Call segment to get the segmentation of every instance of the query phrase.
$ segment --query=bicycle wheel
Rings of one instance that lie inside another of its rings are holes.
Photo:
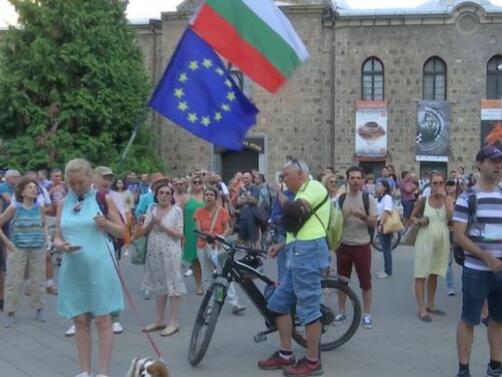
[[[226,295],[226,288],[221,285],[213,283],[207,291],[200,306],[192,331],[189,346],[188,358],[191,365],[194,366],[200,362],[204,356],[210,343],[224,299]]]
[[[396,232],[392,234],[391,243],[391,248],[392,250],[396,249],[399,245],[402,237],[400,232]],[[371,244],[374,249],[381,252],[382,250],[381,246],[380,239],[376,234],[373,239]]]
[[[348,285],[348,283],[330,278],[323,280],[321,284],[322,288],[321,311],[323,315],[321,319],[322,329],[320,343],[321,351],[328,351],[336,349],[351,339],[357,330],[361,320],[361,304],[356,294]],[[307,346],[306,336],[304,327],[299,326],[296,322],[293,331],[293,338],[297,343],[303,347]],[[345,312],[344,310],[345,318],[343,321],[335,322],[335,316],[343,312],[339,308],[339,294],[345,294],[347,298]]]

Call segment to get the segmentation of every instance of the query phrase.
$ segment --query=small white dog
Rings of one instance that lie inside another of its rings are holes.
[[[150,358],[135,358],[132,362],[129,370],[126,377],[169,377],[166,365],[161,361]]]

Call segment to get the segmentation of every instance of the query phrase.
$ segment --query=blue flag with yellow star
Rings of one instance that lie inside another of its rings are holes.
[[[149,102],[150,106],[164,116],[195,135],[219,146],[234,150],[241,150],[245,136],[249,128],[256,123],[257,108],[249,101],[234,82],[221,59],[208,44],[188,28],[182,37],[166,69]]]

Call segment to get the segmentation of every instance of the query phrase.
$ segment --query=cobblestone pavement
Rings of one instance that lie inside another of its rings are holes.
[[[370,330],[360,328],[353,338],[339,349],[323,354],[325,376],[347,377],[378,376],[392,377],[405,376],[410,377],[429,376],[446,377],[455,375],[457,364],[455,341],[456,324],[459,316],[460,296],[448,297],[444,281],[440,280],[437,299],[438,307],[447,312],[447,317],[434,317],[432,324],[418,321],[412,287],[413,261],[413,248],[399,247],[394,253],[394,276],[387,280],[374,280],[374,303],[373,308],[374,328]],[[256,361],[276,350],[279,342],[276,334],[271,335],[265,343],[255,344],[252,339],[255,334],[264,328],[263,322],[255,308],[251,306],[242,293],[240,297],[247,308],[244,315],[233,316],[229,305],[223,310],[207,354],[198,367],[192,369],[187,360],[187,349],[192,326],[201,298],[194,294],[193,280],[190,276],[186,281],[189,293],[183,298],[180,315],[181,331],[173,337],[163,338],[155,333],[154,338],[159,345],[172,375],[176,377],[196,376],[213,377],[282,376],[281,371],[267,372],[256,369]],[[78,374],[78,362],[74,340],[63,336],[70,322],[57,316],[55,311],[56,299],[52,296],[47,298],[49,321],[44,324],[34,321],[28,298],[23,296],[16,327],[10,329],[0,328],[0,377],[72,377]],[[121,316],[126,332],[116,337],[111,377],[124,377],[133,357],[154,355],[141,331],[141,325],[129,308]],[[122,260],[122,268],[145,323],[153,319],[153,300],[145,301],[141,296],[138,289],[142,275],[142,268],[131,265],[127,260]],[[488,358],[488,350],[484,328],[478,327],[476,333],[471,365],[472,376],[483,376]],[[380,271],[383,265],[383,256],[375,251],[373,255],[373,272]],[[93,347],[93,366],[97,366],[96,347]],[[273,261],[266,263],[267,270],[274,271]],[[357,278],[350,283],[359,293]],[[304,350],[295,345],[296,355],[302,355]],[[456,268],[455,275],[459,286],[460,270]]]

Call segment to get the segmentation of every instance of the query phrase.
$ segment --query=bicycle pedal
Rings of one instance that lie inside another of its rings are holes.
[[[253,339],[255,343],[259,343],[263,342],[267,340],[267,335],[266,335],[262,333],[259,333],[255,335],[254,334]]]

